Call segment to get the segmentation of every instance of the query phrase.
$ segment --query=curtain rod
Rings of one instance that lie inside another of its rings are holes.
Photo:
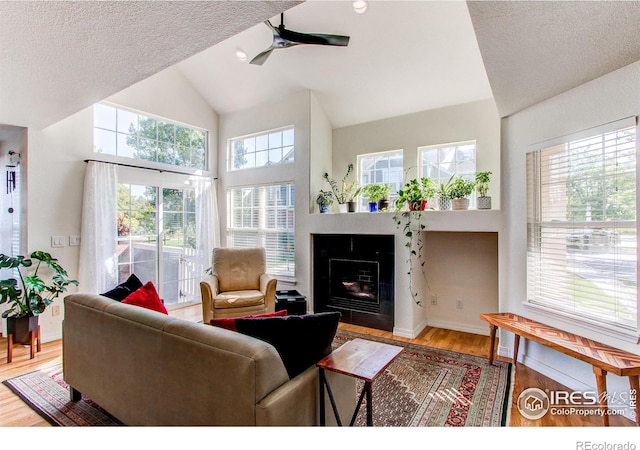
[[[140,166],[118,162],[104,161],[92,159],[85,159],[84,161],[85,163],[92,162],[97,162],[116,165],[120,166],[140,169],[157,171],[161,173],[165,172],[170,173],[188,176],[194,175],[183,172],[166,169],[153,168]],[[217,180],[217,177],[210,177],[214,180]]]

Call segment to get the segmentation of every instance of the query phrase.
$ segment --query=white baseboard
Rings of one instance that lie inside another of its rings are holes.
[[[488,336],[489,332],[488,327],[483,326],[479,326],[456,322],[452,322],[435,320],[433,321],[427,321],[427,325],[431,327],[447,329],[457,331],[465,332],[475,334],[484,335]]]
[[[399,328],[394,326],[393,330],[393,334],[396,336],[413,339],[417,337],[426,327],[428,322],[424,319],[416,328],[412,329]]]

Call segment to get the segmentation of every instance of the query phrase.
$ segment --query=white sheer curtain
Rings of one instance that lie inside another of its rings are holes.
[[[85,175],[82,220],[80,257],[79,264],[79,289],[84,292],[101,293],[113,288],[118,283],[117,262],[117,165],[92,161],[88,163]]]
[[[200,178],[195,181],[196,199],[196,244],[200,274],[204,276],[205,270],[211,266],[212,260],[212,252],[214,247],[219,246],[220,241],[219,222],[215,181],[209,178]]]

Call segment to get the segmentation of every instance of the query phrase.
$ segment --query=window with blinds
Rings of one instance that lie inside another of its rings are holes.
[[[227,191],[227,246],[232,247],[264,247],[267,255],[267,270],[271,275],[288,278],[293,278],[295,273],[294,235],[295,191],[293,183],[275,184],[232,188]]]
[[[528,221],[527,279],[528,302],[595,323],[633,330],[638,330],[637,307],[637,225],[636,218],[637,152],[635,119],[629,119],[547,144],[527,155],[527,211]]]

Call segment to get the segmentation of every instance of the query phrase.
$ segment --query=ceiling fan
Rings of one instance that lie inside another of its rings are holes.
[[[281,14],[281,22],[279,26],[275,27],[268,20],[264,22],[273,32],[273,41],[271,46],[253,58],[250,62],[251,64],[262,65],[267,59],[273,50],[283,48],[287,48],[298,45],[320,45],[343,46],[347,46],[349,41],[349,36],[333,35],[329,34],[307,33],[303,33],[289,30],[285,28],[283,21],[283,14]]]

